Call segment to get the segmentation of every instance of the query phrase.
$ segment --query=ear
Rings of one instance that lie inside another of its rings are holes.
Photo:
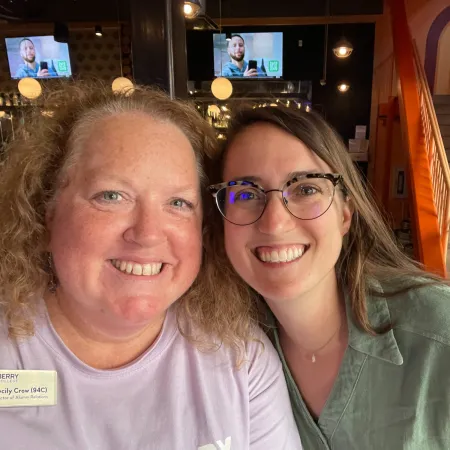
[[[342,236],[344,236],[349,232],[351,225],[354,211],[354,207],[352,201],[347,197],[343,203],[342,206],[342,226],[341,230],[342,232]]]

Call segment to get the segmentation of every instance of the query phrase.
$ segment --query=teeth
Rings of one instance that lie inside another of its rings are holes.
[[[292,261],[294,258],[294,253],[292,249],[293,248],[289,248],[287,252],[287,261]]]
[[[273,250],[270,252],[257,250],[256,254],[259,259],[264,262],[279,263],[286,262],[290,262],[294,260],[298,259],[302,257],[305,251],[305,246],[300,246],[298,247],[291,247],[278,250]]]
[[[143,275],[145,276],[156,275],[160,273],[162,267],[162,263],[152,263],[140,264],[129,261],[115,260],[111,260],[112,265],[122,272],[139,276]]]

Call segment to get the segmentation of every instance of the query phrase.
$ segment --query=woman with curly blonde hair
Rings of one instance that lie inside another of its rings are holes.
[[[26,119],[19,137],[8,146],[0,171],[0,431],[2,448],[131,450],[152,449],[301,449],[278,357],[270,344],[253,326],[251,307],[239,301],[230,302],[224,292],[214,293],[214,281],[221,271],[202,252],[202,188],[206,182],[202,166],[204,157],[212,154],[216,146],[209,127],[192,108],[152,89],[138,87],[132,92],[116,94],[104,86],[75,83],[49,95],[44,104],[54,113],[44,116],[36,108]],[[194,283],[202,264],[206,267]]]

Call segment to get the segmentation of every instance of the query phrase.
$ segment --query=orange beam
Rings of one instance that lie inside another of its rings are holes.
[[[446,273],[445,260],[440,241],[440,233],[437,213],[434,204],[431,200],[433,193],[430,169],[425,146],[420,110],[420,103],[414,63],[413,45],[407,18],[404,0],[388,0],[391,14],[395,60],[400,84],[401,113],[404,136],[410,158],[410,176],[412,196],[412,209],[414,216],[416,242],[419,259],[429,271],[436,273],[445,277]]]

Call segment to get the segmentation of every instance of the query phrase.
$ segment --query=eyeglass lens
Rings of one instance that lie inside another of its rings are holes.
[[[286,207],[293,216],[303,220],[312,220],[324,214],[329,208],[333,200],[335,187],[329,179],[323,178],[313,178],[296,181],[284,189],[283,193],[284,203]],[[255,222],[263,215],[267,200],[267,194],[255,187],[244,185],[235,185],[226,187],[218,191],[216,198],[218,208],[223,216],[231,222],[240,225],[247,225]]]

